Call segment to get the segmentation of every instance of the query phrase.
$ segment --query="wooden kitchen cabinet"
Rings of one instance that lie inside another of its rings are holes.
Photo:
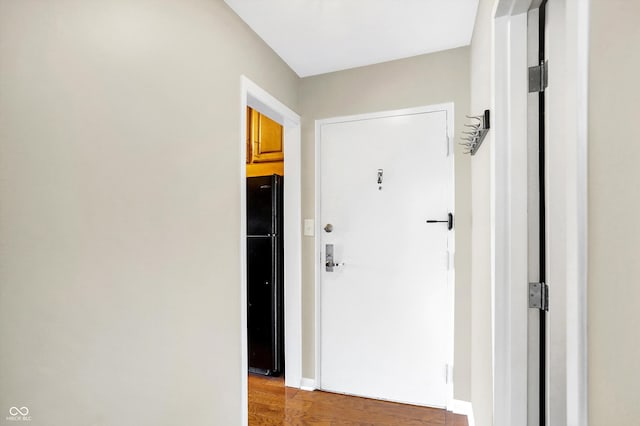
[[[283,126],[263,114],[248,107],[247,110],[247,176],[261,176],[274,174],[283,175],[284,165]]]
[[[251,110],[251,131],[252,153],[251,163],[282,161],[284,160],[283,141],[283,127],[278,123],[272,120],[268,117],[252,109]]]

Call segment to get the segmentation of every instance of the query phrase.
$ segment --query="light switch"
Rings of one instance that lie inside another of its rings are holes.
[[[304,222],[304,236],[314,236],[314,220],[312,219],[305,219]]]

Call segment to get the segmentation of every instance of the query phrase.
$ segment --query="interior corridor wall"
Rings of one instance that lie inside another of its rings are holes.
[[[633,0],[591,0],[590,23],[588,194],[588,352],[589,408],[590,426],[640,424],[640,371],[638,364],[640,349],[638,306],[640,302],[640,224],[637,218],[640,207],[640,145],[637,134],[637,124],[640,113],[640,89],[637,82],[640,71],[640,27],[637,22],[640,15],[640,2]]]
[[[296,111],[299,77],[220,0],[18,0],[0,0],[0,408],[2,425],[11,406],[29,407],[32,425],[240,425],[241,377],[247,366],[241,365],[240,346],[239,232],[240,228],[240,74],[244,74]]]
[[[492,335],[491,234],[491,160],[494,132],[490,131],[481,147],[471,161],[472,207],[471,329],[471,399],[476,426],[489,426],[493,424],[493,380]],[[492,72],[493,50],[493,11],[495,0],[480,0],[470,51],[471,100],[471,111],[481,111],[485,109],[492,109],[493,99],[493,76]]]
[[[469,109],[469,48],[456,49],[301,79],[300,87],[300,113],[302,117],[302,213],[304,218],[313,218],[315,214],[315,195],[314,190],[315,168],[315,120],[332,117],[407,108],[454,101],[455,105],[455,134],[456,226],[456,259],[454,390],[456,399],[470,401],[470,360],[471,352],[470,339],[471,269],[470,265],[471,243],[470,205],[471,199],[470,176],[470,157],[462,154],[462,149],[458,144],[466,114],[483,112],[478,109]],[[313,237],[303,237],[303,377],[315,378],[314,291],[314,258],[315,243]]]

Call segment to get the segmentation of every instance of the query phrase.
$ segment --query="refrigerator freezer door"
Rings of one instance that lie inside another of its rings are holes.
[[[281,213],[278,206],[281,195],[281,177],[273,174],[272,176],[254,177],[247,179],[247,235],[263,236],[279,234],[279,216]]]

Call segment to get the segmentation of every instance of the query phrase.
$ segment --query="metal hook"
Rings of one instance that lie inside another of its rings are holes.
[[[490,110],[485,110],[483,115],[466,115],[464,116],[472,122],[468,123],[463,123],[466,131],[461,131],[461,146],[465,147],[464,153],[474,155],[477,151],[485,138],[489,130]]]

